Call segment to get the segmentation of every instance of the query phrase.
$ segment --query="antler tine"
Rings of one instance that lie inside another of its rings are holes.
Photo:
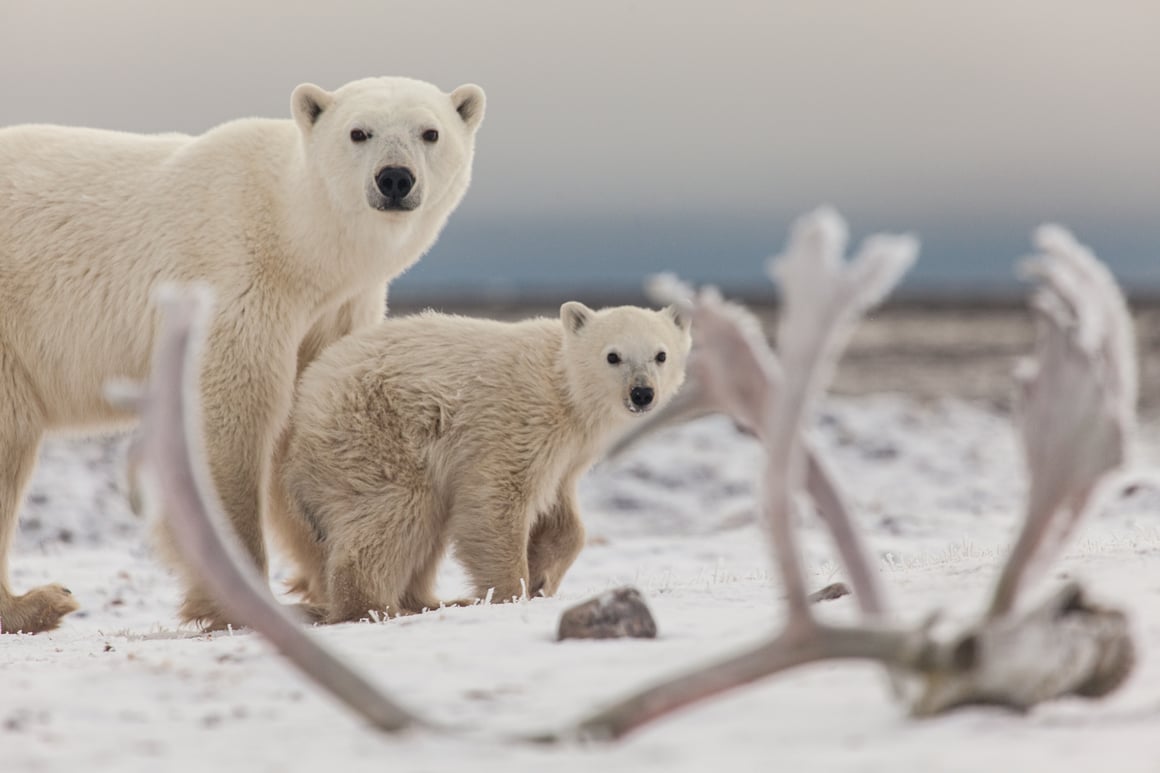
[[[837,359],[860,315],[883,298],[917,258],[917,242],[912,236],[878,237],[868,241],[848,265],[843,256],[847,239],[846,224],[833,209],[822,208],[796,221],[785,252],[768,263],[769,274],[781,285],[785,308],[778,328],[778,347],[785,373],[783,388],[768,391],[764,439],[767,452],[765,509],[767,525],[787,589],[791,627],[810,619],[791,516],[799,492],[805,488],[807,467],[804,445],[800,440],[805,418],[829,381]],[[829,516],[844,519],[847,536],[854,533],[844,506]],[[867,564],[863,553],[854,561],[860,566]],[[846,552],[852,553],[854,546],[848,544]],[[830,524],[835,536],[841,532]]]
[[[812,353],[824,348],[838,353],[842,350],[859,317],[883,299],[909,269],[918,255],[918,240],[912,235],[877,235],[866,240],[856,256],[848,264],[842,257],[847,239],[845,223],[832,209],[822,208],[796,222],[786,252],[770,260],[766,268],[770,277],[782,287],[785,310],[777,332],[778,352],[787,370],[796,369],[798,358],[815,359]],[[817,377],[828,382],[835,357],[818,359]]]
[[[1026,262],[1023,271],[1040,282],[1031,298],[1039,327],[1034,359],[1020,365],[1019,424],[1031,481],[1025,522],[999,579],[988,615],[994,617],[1009,613],[1015,603],[1020,585],[1033,566],[1056,552],[1088,511],[1100,501],[1109,474],[1123,465],[1128,457],[1128,443],[1135,426],[1135,403],[1138,387],[1131,319],[1124,299],[1109,271],[1065,230],[1049,225],[1036,232],[1037,245],[1046,252]]]
[[[1132,316],[1124,296],[1108,267],[1098,259],[1090,249],[1080,243],[1063,226],[1043,225],[1035,232],[1036,245],[1051,256],[1051,260],[1033,259],[1024,268],[1025,272],[1032,275],[1040,271],[1051,271],[1050,283],[1084,321],[1080,326],[1089,336],[1084,348],[1099,348],[1100,356],[1106,367],[1108,397],[1114,402],[1118,420],[1131,430],[1135,429],[1138,392],[1138,365]]]
[[[390,700],[364,677],[309,636],[272,597],[264,581],[249,562],[229,530],[210,477],[202,442],[199,397],[199,351],[208,326],[212,294],[206,287],[166,288],[157,299],[164,313],[147,394],[140,402],[142,418],[135,471],[145,515],[163,519],[185,564],[232,617],[256,629],[304,673],[382,731],[396,731],[426,723]]]
[[[807,443],[805,449],[807,457],[806,489],[815,506],[819,516],[830,532],[832,540],[853,587],[856,602],[863,613],[871,617],[882,617],[887,611],[886,599],[867,558],[869,554],[859,530],[855,528],[848,506],[826,463]]]

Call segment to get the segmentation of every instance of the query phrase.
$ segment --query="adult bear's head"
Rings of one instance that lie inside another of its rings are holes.
[[[473,84],[459,86],[448,95],[430,83],[402,77],[380,77],[353,81],[330,93],[313,84],[300,84],[292,94],[292,112],[301,132],[307,161],[324,185],[336,210],[351,214],[368,208],[389,218],[405,218],[416,212],[433,212],[445,219],[458,204],[470,183],[475,134],[486,110],[484,90]]]

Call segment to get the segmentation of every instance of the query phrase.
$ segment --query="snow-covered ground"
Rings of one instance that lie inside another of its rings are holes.
[[[593,469],[581,491],[590,541],[556,598],[435,612],[391,621],[316,628],[311,632],[356,663],[407,705],[438,722],[473,729],[466,739],[428,732],[388,738],[371,731],[291,669],[253,633],[202,635],[176,627],[177,582],[149,551],[142,528],[125,509],[119,481],[120,441],[56,440],[47,445],[25,511],[11,566],[17,588],[53,581],[68,583],[84,608],[51,634],[0,636],[0,771],[159,770],[635,771],[1012,770],[1160,770],[1160,557],[1160,494],[1138,491],[1092,522],[1035,588],[1040,596],[1066,576],[1082,577],[1095,595],[1130,609],[1141,653],[1139,668],[1124,688],[1103,702],[1060,701],[1021,717],[996,710],[968,710],[932,720],[912,721],[890,698],[880,670],[858,663],[815,665],[776,677],[657,723],[616,745],[541,748],[501,742],[502,736],[555,728],[636,687],[756,641],[782,618],[762,534],[753,519],[759,446],[717,417],[661,434],[622,460]],[[972,404],[885,395],[829,399],[813,431],[853,502],[899,617],[916,621],[936,607],[963,621],[981,607],[1016,524],[1023,490],[1022,467],[1006,417]],[[560,611],[595,593],[628,582],[644,591],[661,630],[656,641],[554,642]],[[813,519],[801,525],[812,586],[842,579],[820,525]],[[852,598],[821,604],[819,613],[837,620],[853,619]],[[449,562],[440,585],[449,596],[464,591],[463,575]],[[1143,436],[1139,451],[1146,460],[1160,457],[1155,436]]]

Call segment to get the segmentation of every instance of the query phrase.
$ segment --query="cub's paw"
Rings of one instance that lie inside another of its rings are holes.
[[[436,609],[439,605],[446,607],[469,607],[481,603],[481,600],[476,598],[457,598],[455,599],[448,599],[442,600],[436,603]]]
[[[206,599],[198,597],[190,597],[185,600],[179,611],[179,618],[183,624],[191,624],[203,632],[209,632],[225,630],[232,627],[236,629],[243,627],[228,619],[216,604]]]

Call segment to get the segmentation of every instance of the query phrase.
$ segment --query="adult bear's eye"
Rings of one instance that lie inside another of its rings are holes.
[[[430,129],[423,132],[422,137],[423,140],[428,143],[435,143],[439,138],[439,132],[434,129]]]
[[[621,359],[619,355],[614,352],[610,352],[606,357],[607,361],[610,365],[616,365],[620,363]]]
[[[656,354],[655,360],[658,364],[666,362],[667,357],[666,352],[661,351]]]
[[[356,143],[361,143],[366,141],[371,136],[365,131],[357,128],[350,131],[350,136],[351,140]]]

